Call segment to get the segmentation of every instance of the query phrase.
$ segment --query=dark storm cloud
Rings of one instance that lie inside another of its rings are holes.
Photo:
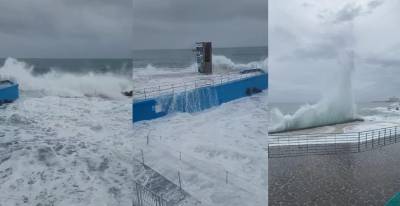
[[[264,0],[238,0],[234,1],[218,0],[188,1],[186,0],[133,0],[133,49],[154,48],[187,48],[195,42],[202,40],[211,40],[218,46],[226,47],[233,46],[265,46],[267,43],[267,34],[268,2]]]
[[[338,23],[352,21],[362,13],[362,7],[358,5],[353,5],[349,4],[347,5],[337,12],[334,22]]]
[[[377,8],[382,5],[383,5],[384,1],[385,0],[374,0],[370,2],[369,1],[368,7],[370,11],[371,11]]]
[[[72,0],[34,0],[36,1],[24,0],[12,1],[0,0],[0,41],[2,45],[0,48],[0,56],[31,57],[128,57],[130,53],[130,44],[132,29],[131,23],[132,19],[132,4],[131,0],[108,1],[104,0],[88,0],[84,1]]]
[[[334,20],[333,22],[338,23],[340,23],[352,21],[356,18],[360,16],[370,14],[376,9],[382,5],[383,5],[384,1],[385,0],[371,0],[367,5],[363,7],[362,5],[351,3],[347,4],[340,9],[335,15]]]

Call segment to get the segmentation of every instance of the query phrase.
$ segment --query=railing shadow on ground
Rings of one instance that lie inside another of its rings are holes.
[[[290,157],[310,155],[326,155],[335,154],[358,153],[375,149],[384,146],[400,142],[399,126],[395,126],[393,127],[383,128],[358,132],[342,133],[307,134],[278,134],[269,136],[268,151],[269,158]]]

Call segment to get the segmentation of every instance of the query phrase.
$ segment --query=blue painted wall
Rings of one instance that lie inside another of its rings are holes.
[[[8,86],[2,87],[0,87],[0,104],[3,103],[7,103],[17,100],[19,96],[18,84],[13,84]]]
[[[216,106],[233,100],[251,95],[252,92],[264,90],[268,88],[268,73],[262,73],[262,74],[244,79],[233,81],[215,86],[209,86],[195,89],[190,91],[172,95],[166,95],[155,98],[143,100],[134,101],[132,106],[133,114],[132,121],[136,122],[145,120],[149,120],[161,117],[174,112],[196,112]]]

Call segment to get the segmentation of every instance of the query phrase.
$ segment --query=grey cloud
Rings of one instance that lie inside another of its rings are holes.
[[[348,4],[336,13],[336,16],[334,22],[337,23],[346,22],[354,20],[354,19],[362,14],[362,10],[363,11],[361,6],[357,5]]]
[[[384,68],[390,67],[400,69],[400,59],[398,58],[386,58],[373,57],[365,59],[365,62],[369,64]]]
[[[228,2],[224,0],[208,0],[198,1],[176,0],[134,0],[133,11],[134,20],[140,20],[176,23],[186,23],[207,22],[224,21],[236,18],[246,18],[264,21],[268,18],[268,14],[267,10],[268,2],[264,0],[239,0],[231,2]]]
[[[371,0],[365,5],[358,4],[353,2],[354,3],[350,3],[346,4],[341,8],[337,11],[333,13],[327,10],[321,11],[317,16],[321,19],[327,20],[337,24],[348,22],[352,21],[361,16],[371,14],[373,13],[373,11],[384,4],[385,0]]]
[[[0,0],[0,38],[5,41],[0,49],[0,56],[29,57],[100,57],[104,56],[113,57],[128,57],[130,54],[130,45],[132,29],[132,14],[131,12],[132,4],[131,0],[108,1],[104,0],[90,0],[86,1],[70,0],[22,0],[14,1]]]
[[[242,46],[263,46],[267,45],[267,36],[268,2],[264,0],[238,0],[234,1],[218,0],[186,1],[188,0],[133,0],[133,40],[132,45],[134,49],[180,48],[190,48],[195,41],[208,40],[213,41],[215,46],[219,47]]]
[[[382,4],[386,1],[382,0],[374,0],[370,2],[369,1],[368,7],[370,11],[371,11],[377,8],[382,5],[384,5]]]

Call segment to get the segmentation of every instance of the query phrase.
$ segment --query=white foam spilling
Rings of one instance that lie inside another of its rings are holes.
[[[196,80],[200,78],[204,78],[204,75],[200,75],[197,71],[197,64],[195,63],[187,67],[179,68],[155,67],[151,65],[147,65],[146,67],[142,68],[133,68],[133,77],[134,83],[135,88],[139,88],[154,87],[154,85],[166,85],[179,84],[183,82],[191,82]],[[219,75],[229,73],[236,72],[242,69],[253,69],[257,68],[265,71],[269,70],[267,68],[268,60],[266,59],[259,61],[250,62],[245,64],[235,63],[230,59],[224,56],[214,55],[213,58],[213,75]],[[212,77],[212,75],[207,75],[207,77]]]
[[[92,73],[80,75],[76,74],[64,73],[53,71],[51,71],[45,74],[36,76],[32,74],[33,67],[25,63],[12,58],[8,58],[0,69],[0,75],[15,79],[19,84],[20,89],[24,91],[42,91],[49,95],[73,97],[96,96],[116,99],[119,98],[123,98],[120,91],[127,90],[131,87],[132,83],[129,79],[114,75],[109,73],[103,74],[96,74]]]
[[[256,69],[254,68],[262,69],[266,71],[267,69],[267,58],[263,60],[259,61],[250,62],[246,64],[239,64],[234,62],[230,59],[224,56],[216,55],[214,55],[213,58],[213,69],[218,72],[228,71],[244,69],[244,68],[251,69]]]
[[[225,56],[221,55],[213,55],[213,71],[217,73],[230,72],[235,71],[246,68],[257,68],[267,70],[267,58],[263,60],[259,61],[250,62],[245,64],[236,63],[229,58]],[[150,64],[145,67],[141,68],[134,68],[134,76],[137,77],[137,76],[162,75],[174,73],[178,73],[197,72],[197,65],[198,64],[194,63],[189,66],[181,68],[179,68],[156,67]]]
[[[352,83],[352,77],[354,69],[353,54],[348,52],[347,55],[343,56],[340,62],[342,66],[337,75],[336,78],[332,78],[331,87],[331,91],[325,91],[322,98],[318,103],[311,105],[308,104],[303,106],[292,115],[285,115],[276,108],[271,111],[270,120],[270,132],[280,132],[284,131],[308,128],[341,123],[352,121],[358,119],[358,115],[356,113],[356,106],[354,102]]]

